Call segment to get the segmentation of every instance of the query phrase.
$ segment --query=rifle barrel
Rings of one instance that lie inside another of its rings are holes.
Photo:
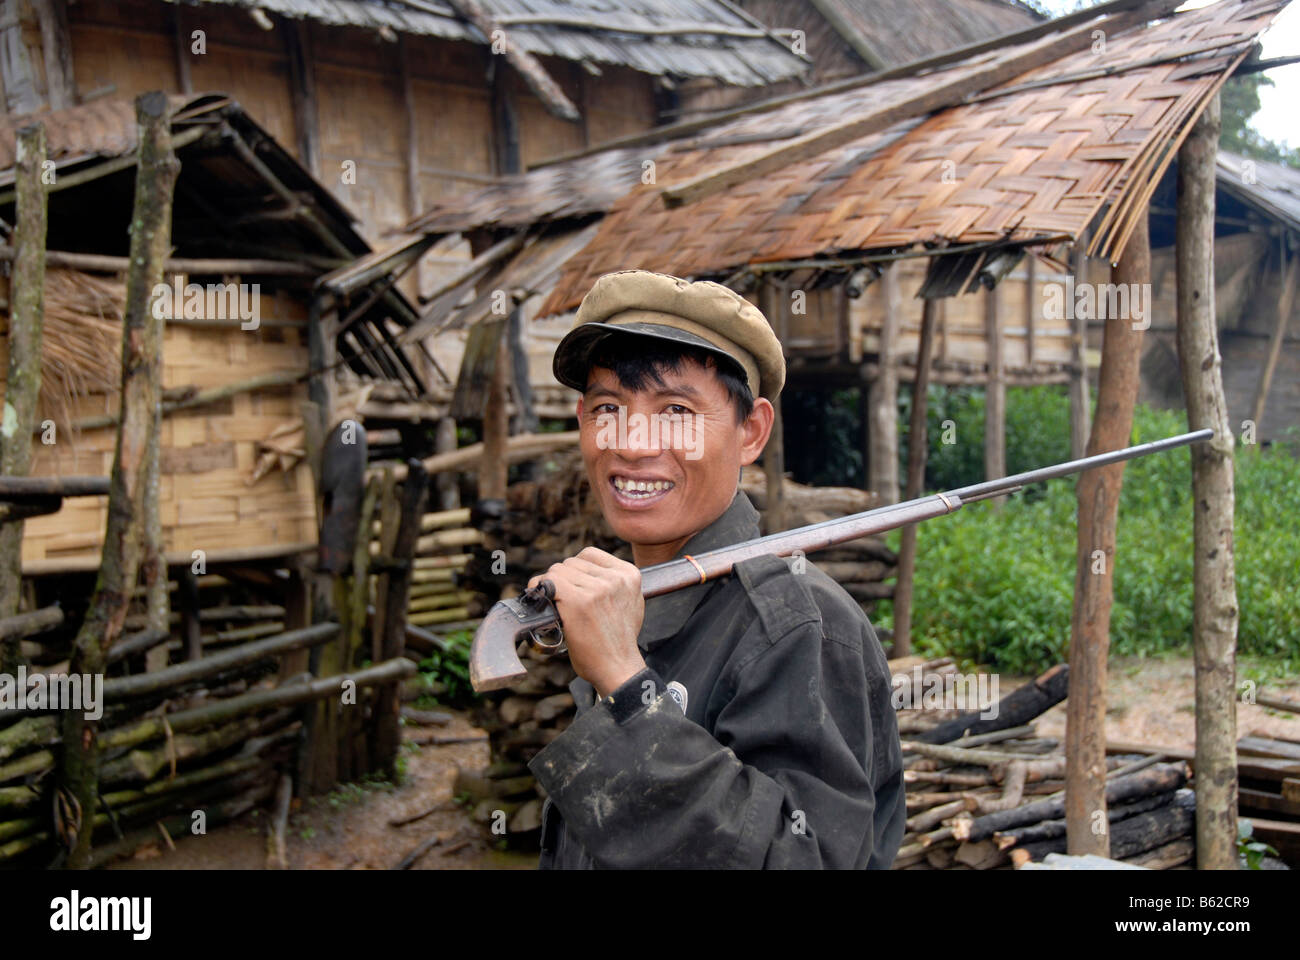
[[[642,594],[649,598],[729,574],[735,564],[759,555],[789,556],[798,551],[809,553],[843,543],[956,511],[965,503],[1011,492],[1027,484],[1060,477],[1206,440],[1214,436],[1211,428],[1196,431],[1030,471],[806,526],[765,536],[752,541],[703,553],[688,559],[677,559],[642,569]]]

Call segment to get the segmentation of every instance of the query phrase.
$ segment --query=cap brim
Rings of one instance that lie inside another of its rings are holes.
[[[643,322],[616,324],[593,322],[574,327],[558,344],[553,359],[553,374],[559,382],[581,392],[586,391],[591,355],[598,346],[611,337],[624,336],[689,346],[702,350],[730,363],[743,382],[748,378],[743,366],[735,357],[701,337],[668,325]]]

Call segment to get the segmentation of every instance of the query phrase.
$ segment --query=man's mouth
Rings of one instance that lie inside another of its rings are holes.
[[[675,488],[675,483],[667,480],[646,480],[620,476],[612,476],[610,482],[620,499],[632,502],[642,502],[654,500],[662,497]]]

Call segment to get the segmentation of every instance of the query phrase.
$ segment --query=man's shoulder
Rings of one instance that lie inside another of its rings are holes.
[[[769,554],[745,560],[736,565],[733,571],[741,589],[754,607],[760,624],[770,639],[775,640],[806,624],[818,624],[824,637],[860,647],[864,636],[872,634],[869,622],[861,607],[841,586],[805,557],[781,558]]]

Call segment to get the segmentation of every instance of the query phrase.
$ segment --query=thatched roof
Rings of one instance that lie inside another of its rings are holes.
[[[799,75],[808,65],[762,25],[722,0],[538,0],[477,0],[480,8],[526,52],[596,65],[622,66],[658,76],[705,77],[740,86],[762,85]],[[441,0],[207,0],[211,3],[262,10],[287,17],[329,24],[487,44],[490,40],[459,15],[456,4]]]
[[[1219,187],[1269,218],[1280,222],[1296,232],[1300,232],[1300,170],[1279,164],[1246,158],[1225,150],[1220,150],[1217,157],[1217,178]]]

